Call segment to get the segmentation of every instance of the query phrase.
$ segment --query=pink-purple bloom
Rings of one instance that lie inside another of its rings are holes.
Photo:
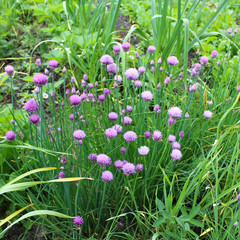
[[[177,65],[179,62],[177,58],[178,57],[173,56],[171,56],[167,58],[167,61],[169,65]]]
[[[132,106],[128,105],[126,107],[126,111],[129,112],[133,111],[132,110]]]
[[[56,68],[58,66],[58,62],[55,60],[50,60],[49,63],[50,70],[51,68],[52,70]]]
[[[28,100],[24,105],[24,107],[28,112],[29,113],[34,113],[37,109],[38,111],[38,106],[37,102],[33,99]]]
[[[155,52],[156,50],[157,49],[153,46],[149,46],[148,49],[149,53],[151,54]]]
[[[84,222],[82,217],[78,216],[74,218],[74,224],[78,226],[81,226]]]
[[[90,155],[89,153],[88,159],[92,161],[96,161],[97,159],[97,154],[93,153],[91,153]]]
[[[200,59],[201,66],[202,65],[206,65],[208,62],[208,58],[206,56],[202,56]]]
[[[146,91],[142,92],[141,96],[144,101],[151,101],[153,98],[153,94],[149,91]]]
[[[130,117],[126,116],[124,118],[124,125],[127,125],[132,123],[132,119]]]
[[[162,134],[159,130],[155,130],[152,135],[153,140],[156,141],[161,141],[162,139]]]
[[[140,146],[142,147],[138,148],[138,153],[143,156],[144,156],[148,154],[150,150],[149,147],[145,146]]]
[[[195,91],[198,89],[198,85],[196,83],[192,85],[189,87],[189,90],[190,92]]]
[[[11,141],[15,140],[16,136],[16,134],[12,131],[8,131],[6,134],[6,139],[9,141]]]
[[[14,71],[14,67],[11,65],[7,65],[5,68],[5,72],[9,75],[11,75]]]
[[[148,131],[144,132],[144,134],[145,138],[149,139],[151,136],[151,132],[149,131]]]
[[[128,142],[132,142],[136,140],[137,138],[137,137],[136,133],[132,131],[129,131],[125,133],[123,137],[124,137],[124,139]]]
[[[65,178],[65,173],[63,172],[59,172],[58,177],[60,179]]]
[[[118,116],[118,114],[114,112],[112,112],[108,114],[109,119],[113,121],[117,120]]]
[[[184,131],[181,131],[179,134],[180,139],[181,138],[184,137]]]
[[[117,131],[117,135],[118,134],[122,133],[122,126],[117,124],[115,124],[112,128]]]
[[[214,114],[210,111],[206,110],[206,112],[205,110],[203,114],[205,118],[210,119],[212,116]]]
[[[117,131],[113,128],[109,128],[105,130],[105,134],[107,138],[111,139],[116,137],[117,135]]]
[[[37,59],[36,60],[36,64],[39,68],[41,65],[41,59],[39,58]]]
[[[213,58],[216,58],[218,54],[217,50],[213,50],[211,54],[212,59]]]
[[[171,155],[171,156],[173,160],[173,161],[180,160],[182,156],[182,155],[181,151],[177,149],[173,149]]]
[[[71,105],[76,106],[78,106],[80,104],[81,100],[80,96],[76,95],[72,95],[71,97],[70,95],[70,101]]]
[[[85,132],[81,130],[75,130],[73,133],[73,137],[78,140],[81,140],[85,138],[86,136]]]
[[[103,166],[103,169],[106,165],[110,165],[111,163],[111,158],[104,154],[101,154],[97,155],[97,163]]]
[[[180,118],[182,114],[182,110],[180,108],[176,107],[173,107],[169,109],[168,112],[169,116],[174,119],[175,118]]]
[[[104,65],[108,65],[114,63],[114,62],[113,58],[109,55],[105,54],[107,55],[103,55],[100,60],[101,64]]]
[[[40,120],[40,119],[39,115],[32,115],[30,116],[30,120],[33,124],[37,124]]]
[[[114,63],[107,65],[107,72],[111,75],[116,73],[117,71],[117,65]]]
[[[112,172],[108,171],[104,171],[103,173],[102,171],[102,181],[104,182],[108,182],[113,180],[113,176]]]
[[[139,173],[140,172],[143,170],[143,164],[138,164],[136,165],[136,169]]]
[[[114,53],[118,55],[119,55],[121,50],[120,46],[116,45],[114,45],[113,48]]]
[[[66,164],[67,160],[65,157],[62,157],[61,159],[61,163],[64,164]]]
[[[126,152],[126,148],[122,147],[121,146],[120,151],[121,153],[125,153]]]
[[[176,141],[176,137],[173,135],[169,135],[168,142],[172,143]]]
[[[130,44],[127,42],[126,42],[122,44],[122,48],[124,52],[125,52],[129,51],[130,47]]]
[[[39,73],[38,73],[34,75],[33,78],[33,82],[39,87],[41,87],[47,83],[48,79],[48,78],[45,74]]]
[[[138,79],[139,75],[139,74],[137,70],[138,69],[132,68],[130,68],[126,70],[125,75],[127,79],[134,80]]]
[[[123,172],[126,176],[129,176],[130,174],[134,175],[132,174],[136,174],[135,165],[131,163],[128,163],[124,164],[122,168]]]
[[[139,74],[144,74],[145,72],[145,67],[139,67],[138,70]]]
[[[135,87],[139,88],[141,85],[141,81],[139,80],[138,80],[134,81],[134,83]]]
[[[176,142],[173,142],[172,147],[172,149],[180,149],[181,147],[180,143]]]

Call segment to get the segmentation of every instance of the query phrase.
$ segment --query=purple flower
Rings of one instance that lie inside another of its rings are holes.
[[[14,67],[11,65],[7,65],[5,68],[5,72],[9,75],[11,75],[14,71]]]
[[[132,106],[127,105],[126,110],[127,112],[131,112],[132,110]]]
[[[151,68],[152,73],[153,72],[155,71],[155,67],[153,65]]]
[[[113,128],[109,128],[105,130],[105,134],[107,138],[112,139],[110,138],[115,138],[117,135],[117,131]]]
[[[119,55],[121,50],[120,46],[116,45],[114,45],[113,48],[114,53],[118,55]]]
[[[39,115],[32,115],[30,116],[30,120],[33,124],[37,124],[40,120],[40,119]]]
[[[74,218],[74,224],[78,226],[81,226],[84,222],[82,217],[78,216]]]
[[[139,88],[141,85],[141,81],[138,80],[134,81],[134,83],[135,87]]]
[[[105,96],[103,95],[99,95],[98,97],[98,101],[101,102],[103,102],[105,100]]]
[[[165,81],[164,82],[165,86],[166,85],[170,83],[170,77],[166,77]]]
[[[238,194],[237,197],[237,201],[240,201],[240,194]]]
[[[124,163],[120,160],[116,160],[114,164],[117,169],[119,170],[123,167]]]
[[[81,140],[85,138],[86,136],[85,132],[81,130],[75,130],[73,133],[73,137],[78,140]]]
[[[139,75],[138,71],[136,70],[138,69],[132,68],[128,68],[130,69],[126,70],[125,75],[127,79],[134,80],[138,79]]]
[[[151,54],[155,52],[156,48],[153,46],[149,46],[148,49],[149,53]]]
[[[108,182],[113,180],[113,174],[109,171],[104,171],[102,174],[102,181],[104,182]]]
[[[162,62],[161,56],[158,60],[158,64],[161,64]]]
[[[118,114],[114,112],[112,112],[108,114],[109,119],[113,121],[117,120],[118,116]]]
[[[168,142],[172,143],[176,141],[176,137],[173,135],[169,135]]]
[[[128,142],[132,142],[136,140],[137,138],[137,137],[136,133],[132,131],[129,131],[125,133],[123,137],[124,137],[124,139]]]
[[[195,66],[195,68],[198,72],[201,68],[201,64],[197,63]]]
[[[118,134],[122,133],[122,126],[117,124],[115,124],[112,128],[117,131],[117,135]]]
[[[123,116],[126,112],[125,108],[124,110],[123,108],[121,111],[121,116]]]
[[[111,158],[104,154],[101,154],[97,155],[97,163],[103,166],[103,169],[106,165],[110,165],[111,163]]]
[[[138,52],[135,52],[135,58],[138,59],[140,58],[140,56]]]
[[[50,60],[49,63],[50,70],[51,68],[52,70],[56,68],[58,66],[58,62],[55,60]]]
[[[170,126],[175,123],[175,120],[174,119],[170,117],[168,120],[168,125]]]
[[[48,78],[45,74],[39,73],[38,73],[34,75],[33,78],[33,82],[39,87],[41,87],[47,83],[48,79]]]
[[[189,118],[189,116],[188,111],[187,113],[186,111],[185,118]]]
[[[117,69],[117,65],[114,63],[107,65],[107,72],[111,75],[116,73]]]
[[[113,88],[116,88],[118,87],[118,85],[115,81],[113,86],[115,87]]]
[[[67,160],[65,157],[62,157],[61,159],[61,163],[64,164],[66,164]]]
[[[81,100],[81,98],[77,95],[74,95],[70,96],[70,101],[71,105],[76,106],[78,106],[80,104]]]
[[[194,68],[191,72],[192,76],[196,76],[197,73],[195,69]]]
[[[184,131],[181,131],[179,134],[180,139],[181,138],[184,137]]]
[[[103,55],[100,60],[101,64],[104,65],[108,65],[114,63],[114,62],[113,58],[109,55],[105,54],[107,55]]]
[[[205,110],[203,114],[205,118],[210,119],[212,116],[214,114],[210,111],[206,110],[206,112]]]
[[[173,107],[168,110],[168,115],[169,113],[170,117],[174,119],[175,118],[180,118],[182,114],[182,110],[180,108],[176,107]]]
[[[161,87],[161,83],[158,83],[157,85],[157,89],[159,89]]]
[[[143,170],[143,164],[138,164],[136,165],[136,169],[139,173],[140,172]]]
[[[172,145],[172,149],[180,149],[181,147],[180,143],[176,142],[175,141]]]
[[[156,141],[161,141],[162,139],[162,134],[159,130],[155,130],[152,135],[153,140]]]
[[[144,74],[145,72],[145,67],[139,67],[138,70],[139,74]]]
[[[40,90],[39,92],[39,87],[37,87],[34,89],[34,93],[39,94]]]
[[[114,80],[118,80],[116,81],[121,82],[122,81],[122,77],[119,75],[115,75],[114,78]]]
[[[156,111],[160,110],[160,108],[159,104],[156,104],[154,107],[154,111]]]
[[[149,153],[150,149],[146,146],[140,146],[142,147],[138,148],[138,153],[143,156],[147,155]]]
[[[214,105],[213,104],[213,101],[211,100],[206,102],[208,103],[207,104],[210,106]]]
[[[237,227],[238,226],[238,222],[235,222],[234,225],[234,227]]]
[[[220,66],[221,64],[220,60],[219,62],[218,60],[217,65]]]
[[[145,138],[149,139],[151,136],[151,132],[150,131],[146,131],[144,134]]]
[[[9,141],[11,141],[15,140],[16,136],[16,134],[12,131],[8,131],[6,134],[6,139]]]
[[[108,95],[112,92],[108,89],[104,89],[104,95],[106,96],[110,96]]]
[[[54,97],[55,96],[55,92],[53,90],[51,93],[51,97]]]
[[[228,34],[232,33],[232,28],[228,28],[227,33],[228,31]]]
[[[163,67],[161,66],[159,69],[160,73],[161,72],[163,71]]]
[[[70,89],[66,89],[66,95],[70,94]]]
[[[126,152],[126,148],[122,147],[121,146],[120,151],[122,154]]]
[[[237,88],[237,91],[240,92],[240,84]]]
[[[130,44],[127,42],[126,42],[122,44],[122,48],[124,52],[127,52],[130,48]]]
[[[128,163],[124,164],[122,168],[123,172],[126,176],[129,176],[130,174],[134,175],[132,174],[136,174],[135,165],[131,163]]]
[[[83,76],[83,79],[87,81],[88,79],[88,77],[85,73]]]
[[[211,54],[212,59],[213,58],[216,58],[218,54],[217,50],[213,50]]]
[[[74,119],[74,114],[70,114],[69,119],[72,120]]]
[[[34,113],[37,109],[38,111],[38,106],[36,101],[33,99],[28,100],[24,105],[24,107],[28,112],[29,113]]]
[[[167,58],[167,61],[169,65],[177,65],[179,62],[177,58],[178,57],[173,56],[171,56]]]
[[[41,59],[39,58],[37,59],[36,60],[36,64],[39,68],[41,65]]]
[[[206,65],[208,62],[208,58],[206,56],[202,56],[200,59],[201,66],[202,65]]]
[[[196,83],[194,84],[193,85],[189,87],[189,90],[190,92],[195,91],[198,89],[198,85]]]
[[[65,173],[63,172],[59,172],[58,177],[60,179],[65,178]]]
[[[130,124],[129,125],[132,123],[132,119],[130,117],[126,116],[124,118],[124,125]]]
[[[142,92],[141,96],[144,101],[151,101],[153,98],[153,94],[149,91],[146,91]]]
[[[180,160],[182,156],[182,155],[181,151],[177,149],[173,149],[171,155],[171,156],[173,160],[173,161],[178,160]]]
[[[91,153],[90,155],[89,153],[88,159],[92,161],[96,161],[97,159],[97,154],[93,153]]]

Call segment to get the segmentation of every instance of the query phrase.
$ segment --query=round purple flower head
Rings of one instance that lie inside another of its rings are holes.
[[[123,137],[124,137],[124,139],[128,142],[132,142],[136,140],[137,138],[137,137],[136,133],[132,131],[129,131],[125,133]]]
[[[39,58],[37,59],[36,60],[36,64],[39,68],[41,65],[41,59]]]
[[[74,119],[74,114],[70,114],[69,119],[72,120]]]
[[[81,130],[75,130],[73,133],[73,137],[78,140],[81,140],[85,138],[86,136],[85,132]]]
[[[58,62],[55,60],[50,60],[49,63],[50,70],[51,69],[53,70],[58,67]]]
[[[96,161],[97,159],[97,154],[93,153],[91,153],[90,155],[89,153],[88,159],[92,161]]]
[[[149,53],[151,54],[155,52],[156,48],[153,46],[149,46],[148,49]]]
[[[179,62],[177,58],[178,57],[173,56],[171,56],[167,58],[167,61],[169,65],[177,65]]]
[[[11,75],[14,71],[14,67],[11,65],[7,65],[5,68],[5,72],[9,75]]]
[[[118,134],[122,133],[122,126],[117,124],[115,124],[112,128],[117,131],[117,135]]]
[[[126,152],[126,148],[122,147],[121,146],[120,151],[122,154]]]
[[[103,95],[99,95],[98,97],[98,101],[101,102],[103,102],[105,100],[105,96]]]
[[[214,105],[213,104],[213,101],[212,100],[205,102],[210,106]]]
[[[107,65],[107,71],[109,74],[110,75],[115,74],[117,70],[117,65],[114,63]]]
[[[240,92],[240,84],[237,88],[237,91]]]
[[[100,60],[101,64],[104,65],[108,65],[114,63],[114,62],[113,58],[109,55],[105,54],[107,55],[103,55]]]
[[[154,111],[156,111],[160,110],[160,108],[159,104],[156,104],[154,107]]]
[[[138,59],[140,58],[140,56],[138,52],[135,52],[135,58]]]
[[[171,156],[173,160],[173,161],[178,160],[180,160],[182,156],[182,155],[181,151],[177,149],[173,149],[171,155]]]
[[[74,224],[78,226],[81,226],[84,222],[82,217],[78,216],[74,218]]]
[[[103,166],[103,169],[106,165],[110,165],[111,163],[111,158],[104,154],[101,154],[97,155],[97,163]]]
[[[213,113],[210,111],[204,111],[203,115],[204,115],[205,118],[210,119],[212,117]]]
[[[175,123],[175,121],[171,116],[168,120],[168,125],[170,126]]]
[[[128,105],[127,104],[126,110],[127,112],[131,112],[132,110],[132,106]]]
[[[211,54],[212,59],[213,58],[216,58],[218,54],[217,50],[213,50]]]
[[[136,172],[134,164],[130,163],[125,163],[127,164],[124,164],[122,168],[123,172],[126,176],[130,176],[128,175],[133,174],[131,175],[136,174]]]
[[[116,45],[114,45],[113,48],[114,53],[118,55],[119,55],[121,50],[120,46]]]
[[[172,143],[176,141],[176,137],[173,135],[169,135],[168,142]]]
[[[232,33],[232,28],[228,28],[227,33],[228,31],[228,34]]]
[[[88,79],[88,77],[85,73],[83,76],[83,79],[87,81]]]
[[[161,56],[158,60],[158,64],[161,64],[162,63],[162,59]]]
[[[132,123],[132,119],[130,117],[126,116],[124,118],[124,125],[130,124],[129,125]]]
[[[33,99],[28,100],[24,105],[24,107],[28,112],[29,113],[34,113],[37,109],[38,111],[38,106],[36,101]]]
[[[64,164],[66,164],[67,160],[65,157],[62,157],[61,159],[61,163]]]
[[[112,92],[108,89],[104,89],[104,95],[106,96],[110,96],[108,95]]]
[[[139,67],[138,70],[139,74],[144,74],[145,72],[145,67]]]
[[[104,182],[108,182],[113,180],[113,176],[112,172],[108,171],[104,171],[102,174],[102,181]]]
[[[117,76],[116,74],[114,77],[114,80],[118,80],[116,81],[121,82],[122,81],[122,77],[119,75]]]
[[[195,69],[194,68],[191,72],[192,76],[196,76],[197,73]]]
[[[176,107],[173,107],[169,109],[168,112],[169,116],[174,119],[175,118],[180,118],[182,115],[182,110],[180,108]]]
[[[138,69],[132,68],[130,68],[126,70],[125,75],[127,79],[134,80],[138,79],[139,75],[139,74],[137,70]]]
[[[148,154],[150,150],[147,146],[140,146],[142,147],[138,148],[138,151],[140,155],[144,156]]]
[[[116,130],[112,128],[109,128],[105,130],[105,134],[107,138],[112,139],[110,138],[115,138],[117,135],[117,131]]]
[[[202,65],[206,65],[208,62],[208,58],[206,56],[202,56],[200,59],[201,66]]]
[[[143,164],[138,164],[136,165],[136,169],[139,173],[140,172],[143,170]]]
[[[114,112],[112,112],[108,114],[109,119],[113,121],[117,120],[118,116],[118,114]]]
[[[237,201],[240,201],[240,194],[238,194],[237,197]]]
[[[37,124],[40,120],[40,119],[39,115],[32,115],[30,116],[30,120],[33,124]]]
[[[66,67],[64,66],[62,70],[63,73],[66,73],[67,71]]]
[[[180,143],[176,142],[175,141],[172,145],[172,149],[180,149],[181,147]]]
[[[154,60],[151,60],[150,65],[154,65]]]
[[[134,83],[135,87],[139,88],[141,85],[141,81],[138,80],[134,81]]]
[[[11,141],[15,140],[16,136],[16,134],[12,131],[8,131],[6,134],[6,139],[9,141]]]
[[[185,118],[189,118],[190,116],[188,112],[186,112],[185,117]]]
[[[151,101],[153,98],[153,94],[149,91],[146,91],[142,92],[141,96],[144,101]]]
[[[180,139],[181,138],[184,137],[184,131],[181,131],[179,134]]]
[[[147,131],[144,133],[145,137],[145,138],[149,139],[151,136],[151,132],[149,131]]]
[[[198,72],[201,68],[201,64],[197,63],[195,66],[195,68]]]
[[[120,160],[116,160],[114,164],[117,169],[119,170],[123,167],[124,163]]]
[[[33,82],[39,87],[41,87],[47,83],[48,79],[48,78],[45,74],[39,73],[38,73],[34,75],[33,78]]]
[[[153,140],[156,141],[161,141],[162,139],[162,134],[159,130],[155,130],[152,135]]]
[[[220,66],[221,64],[220,60],[219,62],[218,60],[217,65]]]
[[[129,51],[130,47],[130,44],[127,42],[126,42],[122,44],[122,48],[124,52],[125,52]]]
[[[171,77],[166,77],[165,81],[164,79],[164,83],[165,85],[169,84],[171,79],[169,78]]]
[[[63,172],[59,172],[58,178],[60,179],[65,178],[65,173]]]
[[[78,106],[80,104],[81,100],[81,98],[77,95],[74,95],[70,96],[70,101],[71,105],[76,106]]]
[[[192,85],[189,87],[189,90],[190,92],[195,91],[198,89],[198,85],[196,83]]]

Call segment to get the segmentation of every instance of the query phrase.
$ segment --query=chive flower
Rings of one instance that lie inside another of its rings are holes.
[[[144,156],[148,154],[150,150],[149,147],[145,146],[140,146],[142,147],[138,148],[138,153],[143,156]]]
[[[204,111],[203,115],[205,118],[210,119],[212,117],[213,113],[211,111],[205,110],[207,111]]]
[[[50,70],[51,69],[53,70],[58,67],[58,62],[55,60],[50,60],[49,63]]]
[[[74,218],[74,224],[78,226],[81,226],[84,222],[82,217],[78,216]]]
[[[123,165],[122,170],[125,175],[128,176],[132,174],[132,175],[136,174],[135,165],[131,163],[127,163]]]
[[[71,104],[71,105],[76,106],[78,106],[80,104],[81,100],[80,96],[76,95],[72,95],[72,97],[71,95],[69,99]]]
[[[73,133],[73,137],[78,140],[81,140],[85,138],[86,136],[85,132],[81,130],[75,130]]]
[[[11,75],[14,71],[14,67],[11,65],[7,65],[5,68],[5,72],[9,75]]]
[[[161,141],[162,139],[162,134],[159,130],[155,130],[152,135],[153,140],[156,141]]]
[[[173,160],[173,161],[180,160],[182,156],[182,155],[181,151],[177,149],[173,149],[171,155],[171,156]]]
[[[149,91],[146,91],[142,92],[141,96],[144,101],[151,101],[153,98],[153,94]]]
[[[128,142],[132,142],[136,140],[137,138],[137,137],[136,133],[132,131],[129,131],[125,133],[123,137],[124,137],[124,139]]]
[[[108,171],[104,171],[102,174],[102,178],[101,176],[103,182],[108,182],[113,180],[113,176],[112,172]]]
[[[167,58],[167,61],[169,65],[177,65],[179,62],[177,58],[178,57],[173,56],[171,56]]]
[[[30,120],[33,124],[37,124],[40,120],[40,119],[39,115],[31,115],[29,119],[30,119]]]
[[[114,63],[114,62],[113,58],[109,55],[105,54],[107,55],[103,55],[100,60],[101,64],[104,65],[108,65]]]
[[[134,68],[130,68],[126,70],[125,74],[126,78],[130,80],[134,80],[138,79],[139,75],[138,71],[136,71],[138,70]]]
[[[169,109],[168,112],[169,116],[174,119],[176,118],[180,118],[182,115],[182,110],[180,108],[176,107],[173,107]]]
[[[33,81],[38,87],[42,87],[43,86],[47,83],[48,79],[48,78],[45,74],[39,73],[35,74],[33,77]]]
[[[24,105],[24,107],[28,112],[29,113],[34,113],[37,109],[38,111],[38,106],[37,102],[33,99],[28,100]]]
[[[11,141],[15,140],[16,136],[16,134],[12,131],[8,131],[6,134],[6,139],[9,141]]]

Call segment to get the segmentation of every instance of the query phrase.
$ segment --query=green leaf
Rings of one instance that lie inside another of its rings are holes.
[[[157,201],[157,206],[159,211],[161,211],[165,209],[165,205],[164,204],[161,200],[157,198],[156,203]]]
[[[158,219],[153,223],[153,227],[156,227],[165,222],[165,218],[162,217]]]

